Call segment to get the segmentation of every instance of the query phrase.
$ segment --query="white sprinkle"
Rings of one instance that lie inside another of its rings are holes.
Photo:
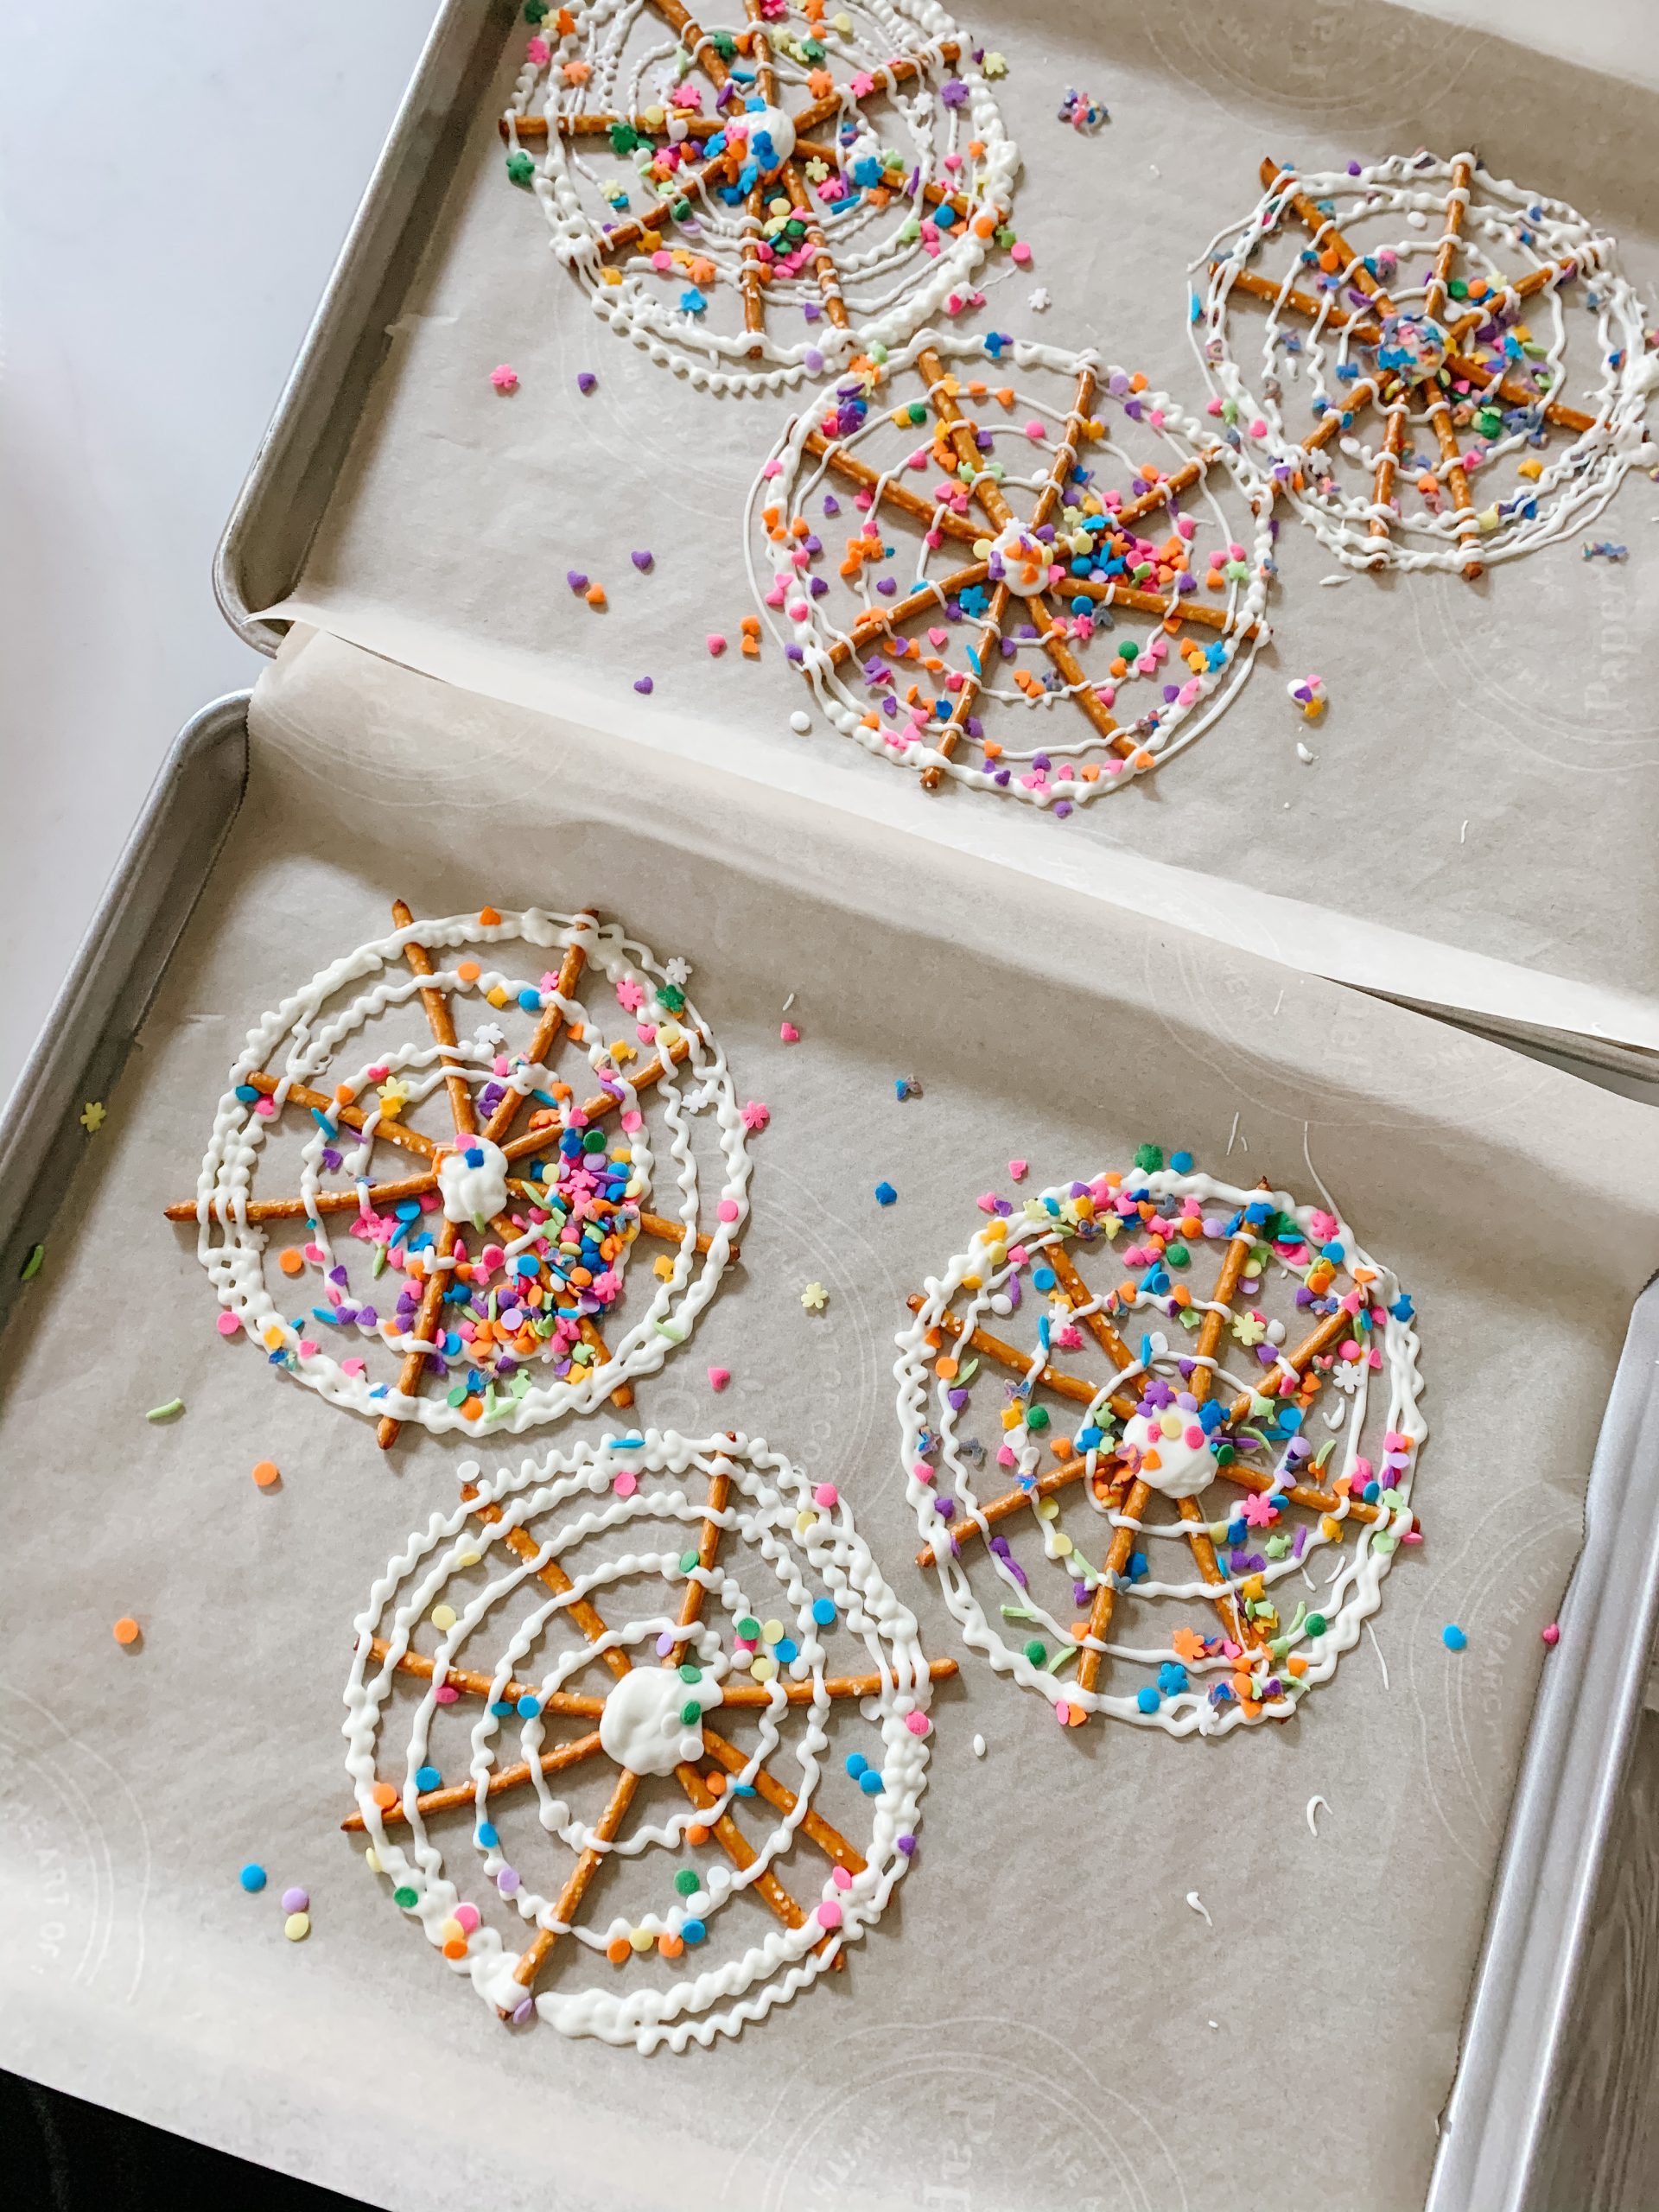
[[[1296,746],[1296,752],[1299,759],[1305,763],[1312,764],[1317,757],[1306,744],[1299,741]]]
[[[982,1734],[976,1733],[973,1739],[973,1748],[975,1758],[982,1758],[986,1756],[987,1746]]]
[[[1285,993],[1281,987],[1270,1019],[1277,1016],[1282,1007]]]
[[[810,733],[811,727],[810,716],[804,710],[798,709],[791,712],[789,719],[791,729],[798,734],[804,734]]]
[[[1351,579],[1347,571],[1342,571],[1326,575],[1319,580],[1321,588],[1336,588],[1345,584]]]
[[[1200,1915],[1213,1929],[1214,1924],[1211,1916],[1197,1891],[1186,1894],[1185,1902],[1188,1906]]]
[[[1382,1669],[1385,1689],[1389,1688],[1389,1679],[1387,1666],[1371,1625],[1368,1621],[1366,1624],[1366,1631],[1371,1641]]]
[[[1460,845],[1465,842],[1468,825],[1468,821],[1465,817],[1461,825],[1459,836],[1459,842]]]
[[[1215,2020],[1211,2019],[1207,2022],[1208,2027],[1212,2030],[1218,2030],[1219,2023]]]
[[[1028,296],[1027,305],[1033,312],[1042,312],[1046,310],[1052,303],[1051,295],[1046,286],[1039,286]]]
[[[1226,1150],[1229,1156],[1239,1135],[1240,1114],[1236,1112]]]
[[[1327,1810],[1331,1809],[1327,1802],[1322,1796],[1315,1795],[1309,1799],[1306,1810],[1306,1815],[1310,1832],[1317,1840],[1316,1808],[1322,1807]]]
[[[1157,164],[1148,164],[1151,175],[1155,178],[1160,177],[1161,172]]]
[[[797,995],[791,991],[785,1001],[781,1010],[783,1014],[787,1014],[795,1002]]]

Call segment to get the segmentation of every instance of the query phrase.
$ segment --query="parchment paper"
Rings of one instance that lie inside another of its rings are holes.
[[[1576,537],[1468,585],[1459,576],[1357,577],[1325,589],[1335,559],[1287,516],[1280,531],[1274,645],[1219,723],[1154,779],[1033,832],[1113,900],[1244,934],[1255,946],[1357,981],[1350,945],[1364,942],[1395,994],[1659,1045],[1659,747],[1649,708],[1659,668],[1653,531],[1659,498],[1639,471],[1586,532],[1629,543],[1628,563],[1585,562]],[[571,684],[586,685],[596,728],[671,731],[686,716],[756,736],[778,757],[805,749],[856,793],[903,778],[817,721],[809,739],[787,730],[806,689],[772,645],[760,664],[709,658],[702,640],[749,612],[741,519],[749,484],[801,395],[724,401],[693,391],[604,327],[550,251],[540,209],[505,182],[493,116],[504,103],[517,35],[455,183],[352,454],[288,612],[474,689],[563,709]],[[1186,267],[1220,226],[1253,207],[1264,153],[1317,168],[1427,145],[1446,156],[1473,144],[1492,170],[1567,200],[1612,235],[1643,295],[1659,300],[1651,156],[1659,95],[1388,6],[1261,4],[1244,16],[1185,0],[1150,11],[1045,0],[976,29],[1010,60],[998,93],[1025,158],[1016,226],[1034,250],[1028,271],[994,257],[986,309],[972,321],[1138,365],[1199,413],[1206,393],[1185,337]],[[955,837],[995,854],[1014,804],[952,791],[931,803]],[[1085,138],[1055,118],[1068,84],[1107,101],[1111,122]],[[1285,696],[1287,680],[1322,673],[1332,704],[1312,733]],[[603,580],[612,605],[598,617],[564,583],[569,568]],[[1257,893],[1303,901],[1292,946]],[[487,374],[502,359],[518,367],[522,390],[504,401]],[[649,545],[656,567],[642,578],[627,556]],[[1026,305],[1039,282],[1053,297],[1043,314]],[[575,377],[588,367],[600,385],[581,399]],[[1470,955],[1511,964],[1503,982]]]
[[[670,2200],[760,2212],[845,2205],[1191,2212],[1219,2202],[1403,2209],[1421,2202],[1544,1645],[1579,1541],[1586,1465],[1631,1300],[1659,1255],[1659,1186],[1647,1110],[1440,1025],[1126,914],[1105,937],[1085,901],[760,791],[484,702],[321,639],[293,642],[255,699],[251,780],[243,810],[0,1356],[0,1452],[14,1495],[0,1761],[0,2063],[385,2205],[658,2209]],[[1205,1744],[1110,1726],[1069,1733],[976,1663],[943,1689],[918,1860],[875,1937],[837,1974],[734,2044],[674,2059],[505,2031],[404,1924],[335,1823],[348,1807],[340,1729],[352,1622],[385,1560],[454,1490],[461,1451],[414,1433],[389,1460],[369,1430],[220,1340],[190,1233],[162,1222],[162,1204],[189,1190],[226,1071],[251,1020],[323,962],[382,930],[396,894],[423,912],[596,900],[664,956],[682,953],[743,1096],[768,1102],[742,1258],[690,1344],[638,1397],[639,1419],[695,1433],[736,1424],[837,1481],[934,1652],[957,1651],[952,1623],[920,1572],[897,1458],[891,1346],[907,1291],[953,1249],[1016,1150],[1039,1184],[1122,1160],[1147,1136],[1300,1190],[1316,1169],[1369,1249],[1396,1268],[1421,1307],[1430,1433],[1416,1490],[1427,1540],[1390,1576],[1375,1630],[1293,1722]],[[275,1897],[290,1883],[309,1889],[314,1933],[289,1946]],[[831,1302],[809,1324],[797,1293],[816,1276]],[[109,1624],[132,1611],[143,1644],[118,1649]],[[237,1887],[248,1859],[270,1872],[263,1898]],[[779,1044],[779,1009],[792,990],[800,1043]],[[178,1393],[188,1410],[170,1426],[142,1416]],[[267,1455],[283,1472],[268,1495],[249,1476]],[[1455,1618],[1470,1643],[1453,1658],[1438,1631]]]

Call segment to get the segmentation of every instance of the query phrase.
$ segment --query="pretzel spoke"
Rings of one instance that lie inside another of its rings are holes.
[[[1131,1484],[1123,1510],[1123,1521],[1114,1531],[1090,1608],[1085,1634],[1095,1642],[1103,1642],[1109,1630],[1118,1593],[1118,1580],[1126,1572],[1138,1529],[1138,1524],[1150,1495],[1150,1486],[1139,1478]],[[1077,1686],[1085,1694],[1095,1690],[1103,1654],[1085,1643],[1078,1657]]]
[[[963,1546],[985,1534],[988,1529],[1038,1500],[1054,1496],[1084,1477],[1087,1471],[1087,1455],[1080,1455],[1069,1459],[1027,1487],[1022,1485],[975,1507],[973,1517],[961,1524],[947,1523],[951,1535],[953,1555],[959,1554]],[[935,1554],[931,1546],[920,1549],[915,1554],[916,1565],[925,1567],[935,1564]],[[1097,1463],[1097,1481],[1104,1466],[1113,1463],[1103,1453]]]
[[[1428,400],[1427,414],[1440,447],[1447,481],[1452,492],[1460,540],[1467,546],[1477,530],[1473,505],[1446,397],[1434,386],[1433,397]],[[1472,552],[1461,570],[1466,580],[1476,581],[1484,572],[1484,565]]]
[[[1244,1614],[1236,1589],[1221,1567],[1197,1498],[1187,1497],[1178,1502],[1200,1576],[1211,1591],[1213,1602],[1232,1640],[1248,1648],[1261,1648],[1267,1641],[1262,1630]]]
[[[969,490],[999,531],[1014,521],[1014,513],[995,482],[983,473],[975,429],[957,406],[938,354],[925,346],[917,353],[916,364],[925,380],[927,398],[960,461],[974,473]]]
[[[476,1116],[471,1092],[464,1072],[454,1065],[460,1051],[446,989],[435,984],[420,988],[419,994],[443,1065],[457,1139],[478,1135]],[[404,958],[416,977],[431,977],[435,972],[429,953],[412,940],[404,946]],[[415,917],[404,900],[394,900],[392,909],[395,925],[400,930],[411,926]]]
[[[808,1836],[831,1860],[855,1875],[865,1871],[866,1862],[851,1844],[830,1823],[809,1808],[798,1823],[800,1832]],[[764,1802],[787,1817],[794,1816],[799,1800],[762,1767],[753,1774],[752,1786]],[[724,1738],[705,1725],[702,1732],[705,1749],[730,1775],[741,1774],[749,1764],[749,1758]]]
[[[1480,385],[1483,397],[1495,392],[1507,405],[1540,414],[1548,422],[1580,435],[1597,428],[1599,418],[1537,394],[1509,377],[1495,377],[1493,366],[1461,353],[1447,352],[1444,366],[1455,376]]]
[[[947,507],[927,502],[844,451],[841,446],[816,431],[808,433],[803,442],[805,449],[823,459],[830,471],[874,494],[877,507],[884,500],[929,530],[972,545],[978,542],[982,534],[979,528]]]
[[[1446,197],[1443,230],[1437,248],[1434,264],[1424,294],[1422,314],[1437,321],[1443,311],[1452,267],[1461,240],[1462,227],[1473,170],[1469,158],[1461,156],[1455,162]]]
[[[563,1027],[565,1019],[563,1003],[556,1003],[544,1009],[525,1051],[524,1058],[527,1066],[543,1065]],[[489,1141],[503,1146],[528,1094],[511,1086],[486,1122],[484,1135]],[[556,988],[558,1001],[573,1001],[586,963],[586,944],[579,940],[567,948],[557,975]],[[589,912],[576,917],[576,926],[597,927],[597,918]]]
[[[589,1884],[608,1854],[607,1847],[615,1836],[637,1791],[639,1778],[626,1769],[620,1770],[609,1802],[594,1829],[594,1841],[582,1853],[554,1908],[553,1916],[558,1927],[541,1927],[514,1970],[514,1980],[529,1992],[560,1935],[570,1924]]]
[[[1404,448],[1408,415],[1407,403],[1403,397],[1389,408],[1383,448],[1377,461],[1373,488],[1373,505],[1381,511],[1389,505],[1398,462]],[[1390,529],[1386,515],[1379,512],[1371,518],[1370,534],[1374,538],[1387,538]]]
[[[1396,312],[1386,291],[1379,285],[1332,219],[1325,216],[1314,203],[1301,189],[1294,188],[1284,197],[1313,235],[1316,245],[1324,238],[1340,253],[1343,262],[1341,278],[1370,297],[1383,314]],[[1295,173],[1285,171],[1269,158],[1263,158],[1259,172],[1263,187],[1271,188],[1282,179],[1289,181]]]
[[[981,560],[934,583],[927,582],[890,607],[874,607],[855,620],[849,632],[830,647],[830,658],[837,666],[876,639],[912,617],[931,608],[941,610],[945,600],[985,580],[988,574],[988,563]]]
[[[1291,287],[1286,287],[1247,270],[1237,270],[1230,275],[1230,287],[1280,307],[1288,308],[1306,318],[1347,333],[1363,344],[1372,347],[1382,340],[1381,327],[1368,317],[1343,309],[1326,296],[1317,296]],[[1211,275],[1221,266],[1214,262],[1209,265]]]
[[[785,189],[795,213],[804,224],[812,253],[823,310],[832,324],[843,331],[850,326],[836,262],[817,216],[814,209],[798,165],[798,155],[786,162],[782,174]]]
[[[1031,1361],[1015,1349],[977,1326],[965,1337],[969,1349],[1024,1377],[1031,1373]],[[1034,1377],[1039,1384],[1071,1400],[1086,1404],[1091,1402],[1096,1395],[1095,1387],[1084,1380],[1046,1364]],[[964,1324],[949,1311],[941,1313],[935,1325],[954,1338],[963,1338]],[[908,1301],[912,1312],[918,1312],[926,1300],[913,1294]]]
[[[705,1816],[710,1832],[741,1872],[748,1872],[759,1856],[743,1836],[729,1810],[721,1809],[723,1800],[712,1790],[697,1767],[687,1762],[676,1768],[676,1775],[698,1812]],[[806,1915],[770,1868],[758,1872],[749,1885],[784,1924],[794,1929],[804,1925]],[[827,1935],[814,1948],[821,1950],[835,1937]],[[842,1955],[838,1952],[835,1964],[842,1964]]]
[[[485,1796],[490,1800],[527,1785],[535,1776],[566,1770],[599,1754],[603,1749],[599,1733],[595,1732],[531,1761],[519,1762],[493,1772],[485,1785]],[[421,1794],[416,1800],[416,1810],[423,1816],[476,1805],[477,1787],[471,1779]],[[380,1812],[381,1825],[391,1828],[405,1821],[408,1816],[401,1801]],[[368,1826],[359,1811],[340,1821],[342,1832],[360,1833]]]
[[[1116,721],[1103,702],[1065,639],[1058,620],[1050,611],[1044,594],[1032,594],[1027,602],[1044,650],[1068,687],[1068,691],[1099,736],[1121,757],[1130,757],[1137,749],[1136,741],[1120,732]]]

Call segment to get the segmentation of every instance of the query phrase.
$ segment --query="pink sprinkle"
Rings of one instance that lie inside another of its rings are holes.
[[[219,1333],[227,1338],[236,1334],[241,1326],[239,1317],[234,1312],[221,1312],[217,1319],[216,1325]]]
[[[842,1920],[842,1911],[839,1904],[832,1900],[826,1900],[817,1908],[816,1916],[820,1925],[831,1929],[841,1927]]]
[[[476,1908],[470,1904],[463,1903],[455,1907],[453,1916],[466,1934],[469,1935],[477,1929],[480,1918]]]
[[[497,366],[491,373],[491,382],[497,391],[504,394],[511,394],[518,390],[519,382],[517,372],[510,365],[503,364]]]
[[[786,1020],[781,1024],[779,1034],[781,1040],[787,1045],[798,1041],[800,1035],[798,1029],[791,1023]]]
[[[783,465],[782,461],[775,458],[766,462],[762,471],[763,476],[772,478],[781,473]]]
[[[988,1215],[995,1214],[996,1206],[996,1194],[993,1192],[986,1192],[979,1197],[976,1202],[978,1209]]]
[[[525,54],[528,62],[537,67],[545,66],[550,59],[550,50],[545,40],[538,36],[531,38],[526,43]]]
[[[277,1110],[275,1100],[267,1096],[261,1097],[255,1102],[254,1111],[259,1116],[268,1118],[273,1116]]]
[[[1024,1179],[1028,1172],[1028,1161],[1022,1159],[1014,1159],[1008,1161],[1008,1173],[1011,1179],[1017,1183]]]
[[[626,1131],[631,1134],[637,1132],[644,1124],[644,1116],[636,1109],[631,1109],[624,1112],[620,1117],[620,1126]]]
[[[906,1726],[910,1732],[918,1737],[927,1735],[931,1725],[926,1715],[919,1711],[912,1711],[906,1716]]]
[[[705,639],[707,649],[711,657],[719,657],[727,648],[728,639],[719,633],[709,633]]]
[[[302,1362],[316,1356],[320,1348],[316,1343],[311,1340],[302,1338],[297,1347],[297,1355]]]
[[[638,1487],[638,1478],[636,1473],[630,1470],[622,1470],[617,1473],[613,1481],[613,1490],[617,1496],[626,1498],[636,1493]]]
[[[1541,1639],[1546,1645],[1553,1647],[1559,1642],[1560,1632],[1559,1624],[1552,1621],[1541,1630]]]
[[[726,1198],[720,1202],[717,1210],[719,1218],[724,1222],[729,1223],[738,1220],[741,1210],[737,1201]]]
[[[912,1473],[915,1478],[924,1483],[930,1484],[935,1479],[935,1471],[926,1461],[918,1459],[912,1464]]]
[[[838,1865],[832,1869],[830,1880],[836,1888],[845,1891],[852,1887],[853,1877],[849,1870],[844,1866]]]
[[[999,1447],[997,1454],[998,1465],[1007,1467],[1013,1467],[1016,1463],[1015,1455],[1011,1446],[1005,1444]]]
[[[723,1390],[731,1380],[730,1371],[724,1367],[710,1366],[707,1371],[710,1386],[717,1392]]]
[[[340,1361],[341,1372],[353,1376],[360,1376],[365,1373],[365,1363],[360,1357],[353,1357]]]
[[[766,1128],[770,1119],[769,1109],[761,1102],[749,1101],[741,1109],[741,1116],[746,1128],[757,1133]]]
[[[1057,1701],[1053,1708],[1057,1721],[1063,1726],[1070,1726],[1071,1708],[1069,1704],[1065,1699]]]
[[[815,1486],[813,1494],[815,1504],[825,1510],[835,1507],[838,1501],[838,1490],[835,1484],[823,1484]]]
[[[443,1706],[457,1701],[460,1692],[451,1684],[445,1682],[439,1685],[434,1692],[435,1701]]]
[[[1030,245],[1021,240],[1014,244],[1010,250],[1012,258],[1016,264],[1023,266],[1029,263],[1032,257]]]

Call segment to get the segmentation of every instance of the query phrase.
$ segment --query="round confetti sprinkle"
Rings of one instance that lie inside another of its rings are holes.
[[[251,1894],[256,1894],[264,1890],[268,1879],[266,1870],[256,1862],[249,1862],[241,1868],[238,1878],[242,1889]]]
[[[141,1635],[140,1624],[131,1616],[123,1616],[113,1624],[112,1633],[117,1643],[124,1647],[130,1647],[138,1642]]]
[[[1457,1624],[1449,1624],[1441,1630],[1441,1639],[1446,1648],[1453,1652],[1460,1652],[1466,1648],[1468,1639],[1465,1632]]]
[[[302,1942],[309,1934],[311,1924],[308,1914],[303,1910],[295,1910],[284,1920],[283,1933],[287,1940],[292,1942]]]
[[[302,1887],[294,1886],[283,1891],[281,1902],[284,1912],[291,1914],[306,1912],[308,1909],[309,1902],[308,1893]]]
[[[806,710],[797,709],[791,713],[789,719],[791,729],[797,734],[806,734],[811,730],[811,719]]]
[[[252,1479],[261,1489],[270,1489],[280,1481],[280,1471],[275,1463],[267,1459],[256,1463],[252,1470]]]

